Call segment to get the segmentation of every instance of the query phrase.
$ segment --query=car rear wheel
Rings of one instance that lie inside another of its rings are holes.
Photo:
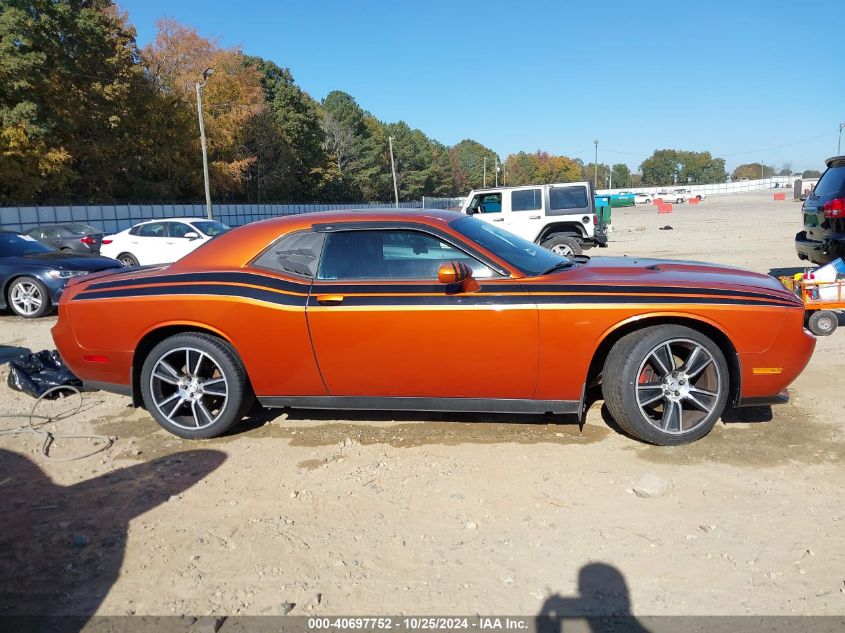
[[[677,200],[676,198],[676,203],[679,204],[683,203],[684,201],[684,199],[682,198],[678,198]]]
[[[663,325],[644,328],[621,338],[613,347],[605,363],[602,378],[602,389],[606,404],[614,420],[629,434],[641,440],[658,445],[680,445],[699,439],[710,432],[726,406],[729,388],[729,372],[723,353],[711,339],[696,330],[681,325]]]
[[[219,436],[239,420],[252,401],[245,370],[233,347],[219,338],[201,333],[184,333],[169,337],[154,347],[145,359],[141,374],[141,390],[145,406],[160,426],[179,437],[191,439],[204,439]]]
[[[130,253],[121,253],[116,259],[125,267],[138,266],[139,262],[137,258]]]
[[[541,243],[543,247],[558,255],[569,257],[582,254],[582,249],[580,244],[575,238],[562,236],[554,236]]]
[[[44,284],[34,277],[19,277],[10,285],[7,294],[7,303],[14,313],[25,318],[37,318],[46,314],[51,306],[49,294]]]
[[[808,328],[815,336],[829,336],[838,328],[838,318],[835,312],[828,310],[813,311],[808,318]]]

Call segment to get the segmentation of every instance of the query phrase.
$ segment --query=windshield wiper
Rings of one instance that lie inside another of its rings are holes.
[[[540,274],[541,276],[546,275],[556,270],[570,267],[575,265],[576,263],[575,261],[567,259],[559,262],[549,268],[541,273]]]

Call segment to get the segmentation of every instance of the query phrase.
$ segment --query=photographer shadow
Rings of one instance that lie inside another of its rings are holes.
[[[579,596],[567,597],[556,594],[547,598],[535,620],[537,633],[564,633],[567,629],[571,631],[585,631],[584,622],[592,633],[606,632],[623,633],[648,633],[648,631],[631,612],[630,597],[627,584],[621,572],[613,566],[602,563],[590,563],[580,569],[578,578]]]
[[[3,620],[14,620],[14,630],[43,630],[47,627],[64,631],[80,630],[97,610],[119,575],[125,552],[129,522],[188,489],[217,469],[226,458],[222,452],[210,450],[185,451],[120,469],[68,486],[57,484],[37,465],[21,454],[0,449],[0,513],[3,525],[0,537],[0,630]]]

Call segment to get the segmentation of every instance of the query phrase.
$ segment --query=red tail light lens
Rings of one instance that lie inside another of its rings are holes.
[[[826,202],[823,206],[823,210],[825,218],[838,218],[845,217],[845,198],[836,198]]]
[[[80,242],[87,245],[91,245],[95,244],[95,240],[89,236],[85,236],[85,237],[80,238]]]
[[[595,213],[593,216],[593,223],[596,225],[598,225],[599,222],[598,217]]]
[[[104,239],[102,239],[101,243],[107,245],[112,243],[114,241],[105,237]]]

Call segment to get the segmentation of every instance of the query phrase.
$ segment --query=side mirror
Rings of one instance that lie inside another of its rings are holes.
[[[195,240],[200,238],[198,237],[200,237],[198,233],[193,231],[190,231],[185,233],[183,237],[190,240]]]
[[[471,269],[465,264],[461,262],[450,261],[442,263],[438,270],[438,282],[445,284],[459,283],[472,278]]]

